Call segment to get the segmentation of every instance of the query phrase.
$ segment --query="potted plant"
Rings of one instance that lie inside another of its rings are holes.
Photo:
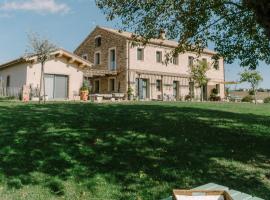
[[[39,101],[39,88],[32,88],[31,86],[31,93],[30,94],[32,102],[33,101]]]
[[[89,92],[89,86],[88,81],[84,80],[83,83],[82,87],[80,89],[80,99],[83,101],[87,101],[88,100]]]
[[[215,88],[213,88],[210,95],[210,101],[221,101],[221,99],[219,95],[218,97],[218,90]]]
[[[128,87],[127,93],[129,100],[133,100],[134,98],[133,93],[133,89],[130,87]]]

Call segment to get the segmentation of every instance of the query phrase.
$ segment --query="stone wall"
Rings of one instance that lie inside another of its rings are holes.
[[[125,38],[118,35],[105,30],[101,28],[97,27],[83,42],[75,51],[75,54],[81,57],[86,54],[90,62],[95,63],[94,58],[95,52],[100,52],[100,64],[93,67],[93,68],[98,70],[100,69],[104,70],[108,70],[109,68],[108,62],[109,58],[109,48],[116,48],[116,68],[117,72],[116,81],[116,87],[118,87],[120,81],[120,93],[126,93],[127,89],[127,79],[126,75],[127,63],[127,42]],[[108,79],[111,77],[98,77],[94,79],[102,79],[100,86],[100,93],[108,93]],[[101,46],[96,48],[95,44],[95,38],[99,36],[101,37]]]

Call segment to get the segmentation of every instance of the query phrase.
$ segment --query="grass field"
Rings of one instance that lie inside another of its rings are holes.
[[[192,188],[209,182],[213,182],[267,199],[270,197],[270,105],[203,103],[167,103],[101,104],[67,103],[53,103],[44,105],[0,102],[0,200],[22,199],[29,200],[62,199],[94,199],[112,199],[157,200],[169,196],[173,188]]]

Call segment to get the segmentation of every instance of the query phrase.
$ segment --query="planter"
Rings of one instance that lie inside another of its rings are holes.
[[[39,101],[39,97],[33,97],[32,96],[31,101]]]
[[[211,190],[173,190],[173,200],[192,200],[190,199],[199,200],[222,200],[220,199],[227,200],[233,200],[232,198],[227,191]]]
[[[88,99],[89,91],[87,90],[84,90],[80,91],[80,99],[83,101],[87,101]]]

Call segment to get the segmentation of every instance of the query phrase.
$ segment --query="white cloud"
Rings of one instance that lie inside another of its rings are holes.
[[[2,10],[9,11],[15,10],[32,11],[42,13],[42,14],[47,13],[61,13],[65,14],[69,12],[70,10],[69,6],[66,4],[62,3],[58,3],[54,0],[34,0],[20,1],[16,0],[18,1],[9,1],[4,3],[0,5],[0,9]]]

